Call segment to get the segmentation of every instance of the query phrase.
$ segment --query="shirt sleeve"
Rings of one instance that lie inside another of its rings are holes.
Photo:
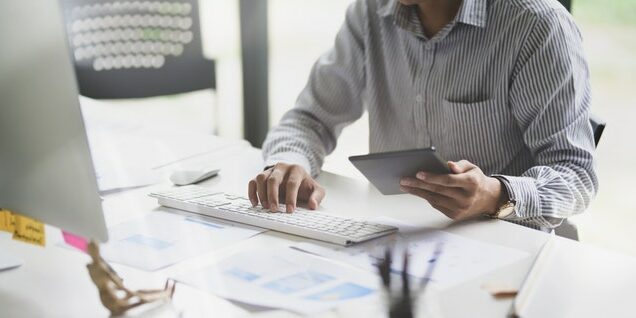
[[[517,66],[513,72],[510,91],[510,106],[518,125],[523,130],[523,137],[535,161],[535,165],[520,176],[498,176],[508,191],[510,198],[516,202],[515,212],[506,219],[522,221],[544,228],[553,228],[561,224],[563,219],[585,210],[598,189],[598,181],[594,169],[594,137],[589,119],[590,95],[589,72],[583,53],[580,34],[571,17],[566,12],[554,11],[538,17],[519,54]]]
[[[294,107],[283,116],[279,124],[271,129],[263,145],[263,154],[266,166],[282,162],[302,165],[313,177],[319,173],[326,155],[332,152],[336,145],[337,139],[344,127],[361,117],[363,110],[362,96],[365,86],[365,75],[364,66],[365,54],[364,39],[366,15],[365,10],[365,1],[358,0],[348,8],[344,23],[337,35],[334,47],[319,58],[313,67],[307,84],[301,93]]]

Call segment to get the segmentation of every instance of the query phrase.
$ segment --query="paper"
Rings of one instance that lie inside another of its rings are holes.
[[[106,191],[151,185],[162,181],[162,175],[159,169],[180,161],[236,145],[245,146],[243,142],[232,141],[209,135],[131,125],[119,124],[91,124],[87,130],[87,134],[94,164],[100,191]]]
[[[0,210],[0,230],[12,233],[12,237],[13,239],[40,246],[45,246],[46,242],[45,225],[37,220],[17,214],[11,212],[7,210]]]
[[[417,234],[398,240],[393,247],[394,256],[393,271],[399,274],[404,250],[407,249],[409,254],[409,274],[420,278],[424,277],[427,266],[434,254],[435,245],[440,242],[444,245],[440,256],[436,259],[438,263],[431,277],[427,277],[434,284],[440,287],[449,287],[475,278],[502,267],[529,257],[529,253],[501,246],[481,242],[438,230],[432,230],[425,233]],[[302,242],[292,246],[296,249],[338,260],[369,271],[376,271],[374,265],[379,258],[383,257],[385,245],[380,242],[376,243],[367,244],[351,247],[337,247],[323,244]]]
[[[102,256],[108,261],[122,264],[144,270],[152,271],[166,267],[196,255],[246,239],[264,231],[263,229],[237,224],[232,224],[209,218],[204,219],[194,216],[185,216],[164,212],[152,212],[146,217],[117,225],[109,229],[109,242],[101,247]]]
[[[302,314],[311,314],[330,309],[346,302],[367,300],[376,295],[378,279],[374,274],[332,262],[328,260],[293,250],[287,247],[253,250],[232,256],[214,265],[201,270],[175,277],[179,281],[228,299],[259,306],[286,309]]]
[[[46,242],[45,228],[44,224],[40,222],[30,218],[18,215],[15,215],[15,231],[13,235],[13,239],[18,240],[40,246],[45,246]]]
[[[161,159],[156,150],[152,149],[155,142],[143,139],[139,129],[119,127],[113,127],[109,129],[89,129],[87,133],[100,191],[106,191],[151,185],[161,181],[160,175],[151,168]]]
[[[4,254],[4,253],[0,251],[0,271],[9,269],[21,266],[23,263],[23,261],[10,255]]]
[[[105,168],[105,165],[96,166],[96,174],[99,191],[102,193],[110,191],[134,188],[156,184],[162,181],[160,174],[146,167],[135,167],[129,164],[120,164]]]
[[[0,231],[6,231],[4,232],[14,233],[15,231],[15,220],[12,213],[10,211],[6,210],[0,209]]]
[[[78,249],[83,252],[87,253],[88,247],[88,241],[84,238],[80,236],[75,235],[65,231],[62,231],[63,238],[66,244],[67,244]]]
[[[538,255],[524,282],[522,287],[514,302],[514,314],[518,317],[633,317],[635,312],[634,306],[636,279],[636,257],[622,254],[583,244],[576,241],[551,236],[549,240]]]

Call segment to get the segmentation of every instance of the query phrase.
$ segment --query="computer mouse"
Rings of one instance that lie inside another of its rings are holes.
[[[216,176],[221,169],[206,169],[204,170],[178,170],[173,172],[170,177],[170,181],[174,184],[178,186],[182,186],[197,183],[210,178]]]

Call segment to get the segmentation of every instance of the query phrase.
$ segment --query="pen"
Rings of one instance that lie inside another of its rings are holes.
[[[423,293],[431,279],[440,256],[442,252],[443,246],[443,242],[437,242],[436,247],[430,260],[429,258],[427,269],[420,282],[420,286],[418,290],[418,296]]]

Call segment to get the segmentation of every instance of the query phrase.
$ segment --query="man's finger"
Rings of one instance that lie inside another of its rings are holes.
[[[312,210],[313,210],[317,209],[323,199],[324,199],[325,195],[325,189],[320,186],[316,184],[313,191],[309,197],[308,202],[308,207]]]
[[[292,168],[288,174],[286,183],[285,188],[285,197],[286,211],[289,213],[294,211],[296,207],[296,203],[299,189],[301,185],[304,174],[301,170],[296,168]]]
[[[425,191],[421,193],[414,194],[427,200],[432,207],[441,212],[449,218],[455,220],[459,217],[460,214],[456,208],[454,203],[450,201],[438,199],[434,198],[434,193],[429,193],[428,195]]]
[[[257,183],[255,179],[251,180],[250,180],[248,184],[248,196],[251,203],[254,208],[258,203],[257,188]]]
[[[426,183],[444,186],[449,187],[463,188],[464,184],[462,176],[463,174],[459,175],[451,174],[441,174],[429,173],[421,171],[416,174],[417,179]]]
[[[453,173],[458,174],[464,173],[475,168],[476,168],[476,166],[470,162],[466,160],[461,160],[457,162],[449,161],[447,162],[448,166],[451,170]]]
[[[463,195],[463,192],[459,188],[436,184],[424,182],[418,179],[414,178],[405,178],[401,178],[400,185],[409,187],[422,189],[431,192],[436,193],[452,198],[456,198]]]
[[[275,167],[269,176],[266,183],[267,187],[267,196],[269,204],[269,208],[271,212],[278,212],[279,188],[281,183],[284,177],[284,173],[283,173],[282,169]]]
[[[267,187],[266,183],[267,179],[271,173],[271,170],[267,170],[257,175],[256,179],[257,187],[257,193],[260,200],[261,204],[265,209],[269,208],[269,204],[267,196]]]
[[[433,206],[439,206],[449,210],[455,210],[455,204],[453,204],[454,200],[451,198],[435,193],[427,191],[422,189],[405,186],[401,186],[401,189],[406,192],[420,197],[426,200]]]

